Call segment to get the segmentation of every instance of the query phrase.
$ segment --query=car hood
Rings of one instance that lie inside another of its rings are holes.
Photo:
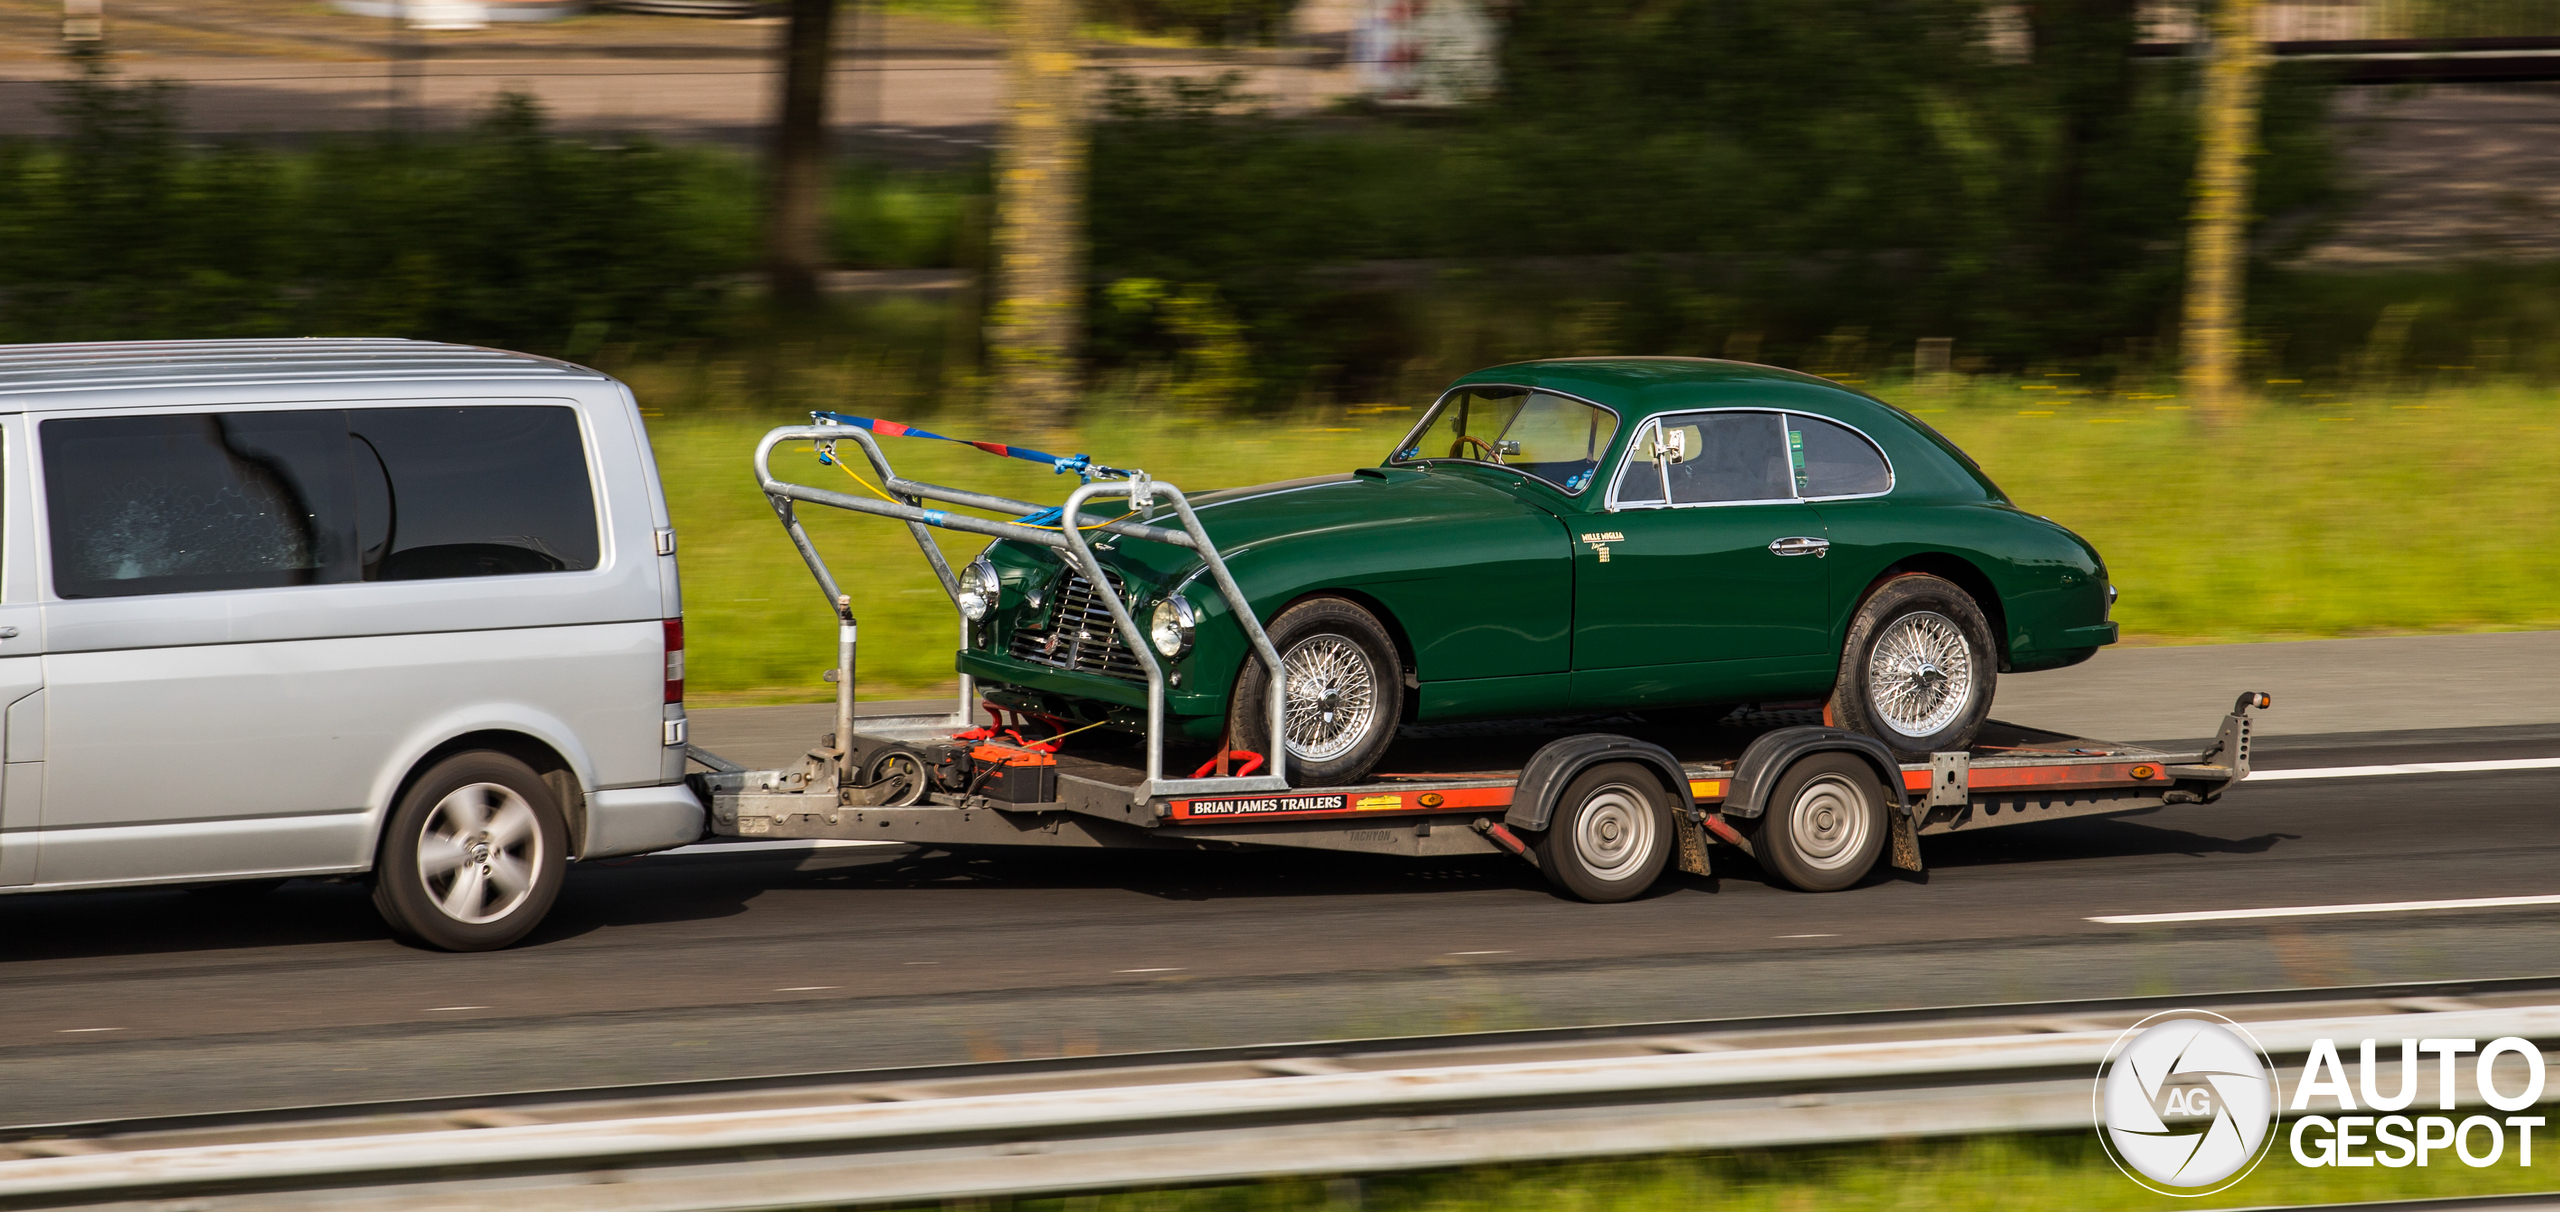
[[[1519,495],[1465,472],[1388,468],[1297,479],[1201,493],[1189,498],[1200,523],[1230,562],[1305,542],[1356,541],[1362,532],[1416,527],[1428,523],[1520,514],[1525,507]],[[1104,563],[1151,582],[1186,574],[1199,563],[1191,551],[1165,544],[1114,536],[1096,544]],[[1160,503],[1138,520],[1177,530],[1182,524],[1172,507]]]

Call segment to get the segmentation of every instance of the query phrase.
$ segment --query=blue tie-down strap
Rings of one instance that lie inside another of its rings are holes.
[[[1073,472],[1088,484],[1098,477],[1125,478],[1130,472],[1093,463],[1088,455],[1061,456],[1038,450],[1001,443],[954,438],[898,422],[827,411],[812,411],[812,419],[858,428],[883,436],[899,436],[939,440],[972,447],[991,454],[1046,465],[1056,473]]]

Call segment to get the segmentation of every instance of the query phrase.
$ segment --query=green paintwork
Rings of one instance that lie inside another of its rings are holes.
[[[1418,685],[1415,719],[1431,721],[1633,707],[1826,697],[1849,624],[1868,587],[1888,572],[1928,570],[1973,592],[2002,638],[2002,669],[2020,672],[2072,664],[2113,640],[2104,567],[2093,548],[2063,527],[2016,509],[1964,455],[1907,413],[1826,380],[1773,368],[1710,360],[1613,358],[1527,362],[1477,371],[1454,384],[1510,385],[1558,392],[1615,409],[1621,422],[1594,486],[1577,495],[1497,466],[1440,460],[1198,495],[1192,502],[1254,610],[1266,623],[1290,602],[1325,593],[1360,600],[1394,630]],[[1645,418],[1675,411],[1777,408],[1834,420],[1867,434],[1891,461],[1891,491],[1858,499],[1609,510],[1606,492]],[[1047,667],[1007,655],[1016,627],[1045,624],[1062,566],[1058,553],[1000,541],[989,550],[1006,590],[958,663],[999,695],[1089,717],[1144,705],[1144,683]],[[1215,740],[1248,644],[1188,550],[1140,540],[1108,539],[1098,545],[1105,564],[1124,579],[1142,628],[1154,603],[1176,584],[1201,615],[1194,649],[1172,665],[1182,681],[1168,693],[1167,710],[1188,737]],[[1778,558],[1766,545],[1789,535],[1829,539],[1825,558]],[[1027,610],[1034,588],[1045,594],[1044,611]],[[1163,508],[1151,520],[1177,525]]]

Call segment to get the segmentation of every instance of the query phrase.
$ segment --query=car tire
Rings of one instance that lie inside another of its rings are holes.
[[[1788,768],[1773,789],[1761,819],[1757,855],[1770,874],[1802,892],[1829,892],[1851,887],[1865,878],[1877,862],[1888,836],[1889,821],[1885,789],[1867,761],[1847,753],[1828,752],[1809,755]]]
[[[1950,581],[1928,574],[1905,574],[1887,580],[1867,598],[1850,624],[1831,702],[1834,721],[1841,727],[1879,739],[1903,761],[1925,760],[1930,753],[1962,749],[1970,744],[1990,710],[1996,688],[1997,650],[1989,623],[1975,600]]]
[[[1559,797],[1548,829],[1537,840],[1535,850],[1541,871],[1556,888],[1579,899],[1599,904],[1630,900],[1652,887],[1664,872],[1675,838],[1671,798],[1653,771],[1637,763],[1619,762],[1597,765],[1576,778]]]
[[[1371,612],[1344,598],[1322,597],[1303,601],[1282,611],[1265,629],[1289,676],[1287,710],[1292,721],[1286,775],[1291,786],[1338,786],[1365,776],[1380,761],[1400,725],[1404,696],[1404,674],[1396,646],[1381,622]],[[1270,675],[1260,659],[1248,652],[1230,701],[1229,728],[1232,748],[1270,753],[1265,705]]]
[[[375,906],[396,933],[417,944],[452,951],[495,950],[519,941],[548,914],[565,880],[565,827],[552,791],[535,771],[513,756],[492,751],[470,751],[439,761],[412,784],[391,814],[373,872]]]

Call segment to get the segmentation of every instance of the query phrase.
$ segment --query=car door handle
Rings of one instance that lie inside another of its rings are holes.
[[[1769,544],[1769,551],[1782,557],[1812,555],[1818,558],[1825,556],[1830,543],[1826,538],[1798,536],[1777,539]]]
[[[0,627],[0,640],[16,639],[20,633],[19,629],[13,626]]]

